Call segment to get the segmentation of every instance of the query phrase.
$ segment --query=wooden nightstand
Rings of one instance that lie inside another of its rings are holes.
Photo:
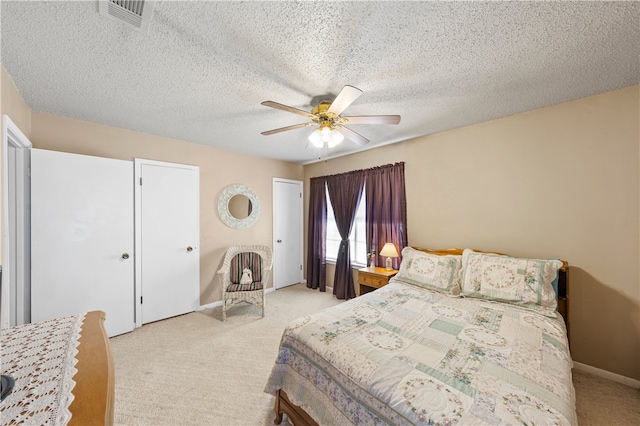
[[[382,267],[377,267],[373,268],[367,267],[358,270],[358,281],[359,291],[358,296],[382,287],[387,284],[391,278],[397,274],[398,270],[387,270]]]

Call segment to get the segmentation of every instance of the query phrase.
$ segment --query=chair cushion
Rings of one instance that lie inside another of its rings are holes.
[[[238,254],[231,260],[230,267],[230,281],[234,284],[239,284],[242,274],[243,269],[248,268],[252,271],[252,275],[253,283],[262,282],[261,272],[262,274],[262,258],[258,253],[252,252],[243,252]]]
[[[262,282],[254,282],[250,284],[232,284],[227,287],[227,292],[249,291],[260,290],[264,287],[263,286]]]

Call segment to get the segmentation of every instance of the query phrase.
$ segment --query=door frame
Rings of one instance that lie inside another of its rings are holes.
[[[30,150],[33,145],[6,113],[2,118],[3,133],[2,142],[3,214],[3,242],[1,300],[0,328],[4,328],[30,322],[30,234],[29,230],[30,204]],[[9,213],[10,192],[15,193],[17,213],[15,218],[11,217]],[[9,150],[14,150],[18,160],[12,174],[9,174]],[[11,299],[16,296],[16,312],[12,312],[11,305]],[[15,261],[17,271],[13,271],[12,266]],[[16,230],[16,234],[12,237],[11,229]],[[17,247],[16,252],[11,249]],[[19,305],[20,300],[24,306]]]
[[[135,306],[135,326],[140,328],[143,324],[143,318],[141,298],[143,296],[142,287],[142,209],[141,174],[143,165],[151,165],[196,170],[200,171],[198,166],[144,159],[140,158],[134,158],[134,227],[135,239],[134,237],[135,283],[134,300]],[[198,226],[200,226],[200,212],[198,206]],[[198,186],[198,204],[200,204],[200,192]],[[198,294],[200,291],[200,284],[198,281]],[[197,252],[200,257],[199,246]],[[200,237],[200,230],[198,236],[198,241]],[[200,305],[198,301],[196,308]]]
[[[299,273],[299,282],[303,282],[304,270],[304,181],[273,177],[272,182],[272,200],[273,208],[272,237],[273,257],[274,255],[273,263],[274,267],[273,274],[273,290],[277,290],[276,283],[277,266],[276,255],[276,220],[277,220],[276,213],[277,204],[276,201],[276,187],[277,183],[281,183],[298,184],[300,187],[300,194],[301,192],[300,203],[301,225],[299,230],[300,236],[300,245],[301,249],[300,254],[300,264],[302,268]]]

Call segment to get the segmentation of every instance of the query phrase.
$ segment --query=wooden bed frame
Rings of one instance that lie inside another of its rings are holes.
[[[72,391],[74,398],[69,408],[72,415],[69,425],[112,425],[114,404],[115,389],[114,368],[110,345],[104,325],[106,314],[101,311],[93,311],[86,314],[79,341],[76,367],[78,371],[73,378],[76,384]]]
[[[279,425],[282,422],[283,414],[286,414],[290,422],[295,426],[318,426],[318,423],[313,420],[302,408],[292,403],[284,391],[281,389],[277,391],[274,406],[274,411],[276,415],[274,423]],[[564,319],[567,327],[567,337],[569,337],[569,279],[568,281],[569,267],[568,262],[562,260],[563,265],[560,270],[558,284],[558,311]],[[439,255],[462,255],[463,249],[456,248],[448,249],[433,249],[414,247],[416,249],[428,253]],[[474,251],[486,253],[505,255],[503,253],[482,251],[473,249]]]
[[[74,355],[68,351],[76,347],[75,360],[75,374],[71,378],[75,384],[70,392],[73,397],[68,409],[72,417],[64,416],[65,424],[82,426],[101,425],[113,425],[114,400],[115,392],[114,367],[109,340],[104,325],[106,314],[101,311],[92,311],[84,314],[79,333],[76,332],[79,320],[83,314],[72,316],[73,323],[67,322],[64,329],[67,340],[60,342],[65,344],[63,356],[54,355],[64,370],[72,367],[69,356]],[[25,381],[30,379],[30,371],[37,371],[48,358],[46,343],[40,349],[40,358],[20,364],[20,358],[15,358],[15,349],[11,361],[11,366],[16,378],[16,385],[22,394],[25,390]],[[23,422],[29,414],[28,409],[19,414],[15,409],[11,415],[18,416],[9,423]],[[59,400],[69,401],[69,390],[63,389],[64,395],[51,395]],[[22,340],[16,339],[19,350],[31,350],[23,346]],[[52,385],[57,389],[63,383],[51,380]],[[11,342],[11,329],[3,330],[9,336],[7,342]],[[19,401],[15,400],[10,406],[20,408]],[[44,330],[54,330],[56,323],[54,317],[52,328]],[[11,401],[12,394],[8,394],[6,401]],[[62,421],[51,417],[47,421]],[[3,409],[0,416],[8,415]],[[40,422],[47,417],[42,415]],[[37,376],[31,380],[39,380]],[[49,412],[52,416],[57,414]]]

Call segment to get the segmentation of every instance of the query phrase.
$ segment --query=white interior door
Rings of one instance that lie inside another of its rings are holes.
[[[134,311],[134,255],[133,162],[127,161],[34,149],[31,158],[32,237],[31,242],[32,261],[31,288],[31,320],[37,321],[94,310],[106,311],[105,327],[110,337],[133,330],[135,324]]]
[[[273,269],[274,285],[276,289],[295,284],[300,283],[302,279],[303,251],[303,216],[302,181],[273,178],[274,220],[274,258]]]
[[[136,159],[136,223],[137,253],[136,266],[141,298],[137,300],[139,304],[142,324],[194,311],[199,305],[199,167]]]
[[[3,115],[2,170],[4,194],[3,200],[4,226],[5,231],[3,244],[2,275],[0,282],[0,328],[30,323],[31,317],[30,310],[31,304],[30,288],[31,288],[30,267],[31,251],[30,247],[31,201],[30,192],[31,188],[29,175],[30,165],[31,143],[7,115]]]

